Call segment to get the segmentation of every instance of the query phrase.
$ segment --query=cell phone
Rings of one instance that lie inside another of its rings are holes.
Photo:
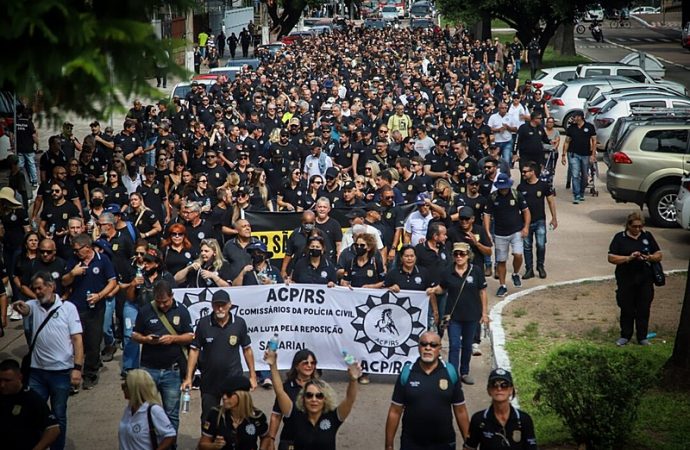
[[[157,340],[161,337],[160,336],[156,334],[152,334],[150,335],[149,335],[152,339]]]

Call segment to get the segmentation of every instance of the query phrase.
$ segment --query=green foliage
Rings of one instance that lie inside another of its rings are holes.
[[[147,83],[146,76],[152,74],[157,59],[167,65],[169,75],[185,76],[185,70],[173,62],[173,42],[157,40],[149,20],[163,6],[165,11],[184,11],[193,5],[193,0],[126,0],[122,1],[36,0],[32,1],[3,1],[5,13],[0,17],[0,29],[3,29],[3,47],[12,51],[13,56],[4,58],[0,75],[0,89],[16,92],[19,96],[33,100],[39,98],[46,110],[47,117],[55,121],[68,112],[87,117],[104,117],[113,110],[124,108],[123,101],[132,96],[160,98],[162,94]]]
[[[545,363],[534,372],[534,378],[537,383],[540,398],[561,417],[578,444],[585,444],[588,448],[607,449],[624,442],[629,436],[637,417],[639,404],[643,394],[650,386],[657,371],[649,363],[633,353],[614,348],[579,343],[563,345],[547,356]]]

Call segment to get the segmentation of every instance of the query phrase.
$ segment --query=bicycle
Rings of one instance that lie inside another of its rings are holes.
[[[629,28],[631,27],[631,23],[629,19],[618,19],[616,20],[611,20],[610,23],[610,27],[613,28]]]
[[[586,29],[585,25],[581,23],[577,23],[575,27],[575,30],[577,34],[584,34],[586,30]]]

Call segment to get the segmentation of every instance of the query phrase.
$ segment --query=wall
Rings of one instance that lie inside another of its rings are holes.
[[[225,24],[225,33],[227,37],[233,32],[238,36],[242,29],[247,27],[248,23],[254,19],[254,9],[251,7],[246,7],[244,8],[236,8],[225,11],[224,26]]]

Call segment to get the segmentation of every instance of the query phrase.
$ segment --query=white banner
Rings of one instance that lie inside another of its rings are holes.
[[[420,336],[426,329],[428,305],[428,295],[419,291],[402,291],[397,294],[381,289],[351,289],[340,287],[328,288],[323,285],[270,285],[222,288],[229,293],[233,303],[232,314],[243,318],[247,323],[257,370],[268,370],[263,360],[263,354],[272,336],[277,333],[280,340],[278,359],[280,369],[288,369],[296,352],[307,347],[316,354],[319,368],[346,370],[341,351],[347,351],[362,363],[364,371],[373,374],[398,374],[406,361],[414,361],[418,356],[417,344]],[[200,318],[212,313],[211,296],[219,288],[209,289],[174,289],[175,299],[186,306],[191,314],[193,328]]]

